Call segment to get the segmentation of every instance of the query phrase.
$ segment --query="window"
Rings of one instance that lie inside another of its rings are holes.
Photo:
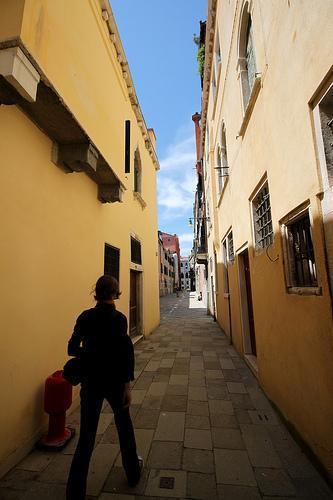
[[[227,242],[226,238],[225,238],[222,244],[223,261],[224,271],[224,293],[229,293],[229,285],[228,266],[228,259],[227,246]]]
[[[252,19],[249,10],[249,2],[245,2],[241,18],[238,53],[239,58],[238,63],[243,100],[243,108],[246,110],[254,85],[257,72],[256,65],[256,61],[253,37]]]
[[[248,84],[249,94],[250,95],[254,84],[256,69],[255,57],[253,40],[251,16],[248,23],[246,41],[246,55],[245,53],[246,61],[247,80]]]
[[[165,265],[164,267],[164,274],[167,275],[168,275],[167,267]]]
[[[227,237],[227,242],[228,256],[228,260],[229,262],[233,262],[235,257],[234,256],[234,249],[233,238],[233,234],[231,230]]]
[[[212,90],[213,102],[215,102],[215,100],[217,92],[216,93],[217,89],[216,80],[215,70],[213,67],[212,76]]]
[[[136,239],[132,237],[131,238],[131,261],[134,263],[142,265],[141,250],[141,242]]]
[[[182,271],[181,275],[181,279],[185,278],[184,277],[184,273]]]
[[[111,276],[117,279],[118,283],[119,281],[119,262],[120,250],[108,244],[105,244],[104,251],[104,274],[107,275]]]
[[[142,171],[140,155],[138,149],[135,151],[134,160],[134,191],[140,194],[141,194],[142,188],[141,184],[142,178]]]
[[[163,266],[161,262],[160,267],[160,273],[163,274]]]
[[[218,192],[221,193],[229,174],[229,170],[227,152],[226,135],[226,131],[224,123],[221,129],[221,144],[218,148],[217,161],[217,165],[216,170],[217,168],[218,182]]]
[[[310,220],[308,211],[307,209],[284,224],[284,234],[286,242],[287,266],[287,287],[317,287],[317,277],[316,268],[312,238]]]
[[[252,202],[253,206],[254,228],[255,240],[255,244],[257,248],[265,248],[273,243],[273,233],[271,213],[270,198],[269,194],[268,183],[266,183],[260,190],[256,197]]]
[[[333,84],[324,97],[321,101],[319,105],[319,111],[322,135],[326,165],[329,185],[333,187]]]
[[[219,33],[218,26],[216,26],[216,30],[215,47],[215,51],[214,49],[215,55],[215,73],[218,79],[218,77],[221,61],[221,53],[220,48]]]

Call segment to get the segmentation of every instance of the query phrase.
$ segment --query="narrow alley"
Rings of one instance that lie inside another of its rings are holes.
[[[211,317],[207,316],[205,306],[194,298],[195,294],[183,292],[178,298],[174,295],[161,298],[161,324],[150,337],[136,345],[136,379],[133,384],[131,413],[135,427],[138,450],[146,461],[141,481],[135,489],[127,487],[120,459],[117,434],[109,408],[106,404],[101,415],[95,449],[91,463],[88,484],[88,498],[128,500],[151,498],[250,500],[277,498],[281,499],[291,498],[315,500],[333,499],[333,494],[290,435],[259,387],[255,378]],[[67,475],[78,436],[79,412],[78,408],[67,420],[77,431],[76,436],[60,454],[34,451],[0,481],[0,500],[63,500]]]

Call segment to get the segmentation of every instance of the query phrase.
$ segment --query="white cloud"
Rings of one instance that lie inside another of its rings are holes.
[[[182,183],[173,178],[169,177],[161,176],[158,180],[158,204],[167,209],[175,209],[183,211],[189,210],[187,209],[192,206],[194,198],[193,197],[193,192],[189,193],[184,187]]]
[[[182,167],[186,167],[191,166],[191,168],[194,168],[196,158],[195,147],[194,135],[192,133],[192,136],[184,139],[179,142],[173,144],[168,147],[166,157],[160,161],[161,171],[171,170]]]
[[[181,255],[184,256],[188,256],[191,254],[192,244],[194,236],[193,233],[186,233],[179,235],[179,236]]]
[[[193,130],[183,126],[176,134],[176,141],[168,147],[165,157],[161,159],[160,163],[161,169],[158,176],[158,203],[160,207],[160,219],[167,220],[183,217],[185,213],[192,212],[194,197],[196,179],[195,172],[195,142]]]
[[[184,243],[187,242],[192,242],[194,237],[193,233],[185,233],[179,236],[180,241]]]

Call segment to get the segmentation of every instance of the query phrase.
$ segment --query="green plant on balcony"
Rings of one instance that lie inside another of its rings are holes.
[[[204,70],[205,58],[205,45],[201,43],[200,42],[200,37],[194,34],[193,39],[194,43],[196,44],[198,48],[197,52],[198,70],[199,76],[200,74],[201,79],[203,79]]]

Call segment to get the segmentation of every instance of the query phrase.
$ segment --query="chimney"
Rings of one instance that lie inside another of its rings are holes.
[[[201,132],[200,125],[199,123],[201,118],[201,114],[197,112],[192,116],[192,119],[195,125],[195,129],[196,147],[196,151],[197,161],[201,160],[200,159],[200,148]]]

